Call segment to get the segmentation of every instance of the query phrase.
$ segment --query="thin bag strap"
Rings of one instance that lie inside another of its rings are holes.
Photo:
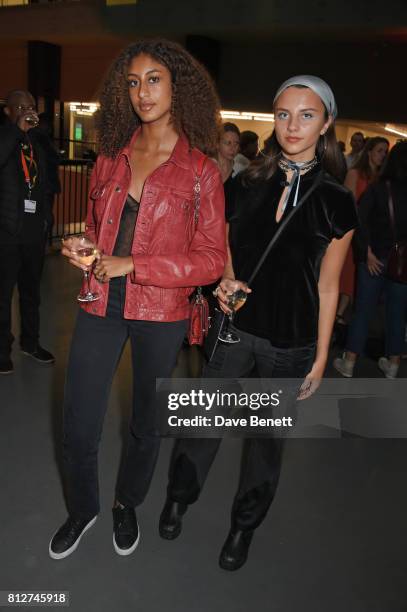
[[[195,228],[197,227],[199,218],[200,203],[201,197],[200,199],[201,193],[201,179],[204,167],[206,160],[206,156],[203,154],[201,154],[198,160],[197,168],[195,174],[195,181],[193,190],[194,192],[194,218]]]
[[[194,219],[195,231],[198,225],[200,205],[201,185],[200,181],[202,176],[204,167],[206,160],[206,155],[200,154],[197,165],[197,168],[195,174],[195,179],[193,191],[194,191]],[[198,285],[195,298],[195,303],[203,303],[202,287]]]
[[[258,273],[265,260],[281,234],[291,219],[298,210],[316,188],[322,181],[323,171],[321,170],[317,176],[315,180],[311,186],[301,198],[284,221],[282,221],[276,232],[267,247],[257,264],[249,279],[247,282],[249,288]]]
[[[392,197],[390,181],[386,181],[386,185],[388,193],[388,205],[390,221],[391,228],[393,236],[394,243],[397,244],[396,227],[395,221],[394,206],[393,197]]]

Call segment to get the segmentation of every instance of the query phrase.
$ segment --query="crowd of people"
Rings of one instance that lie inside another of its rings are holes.
[[[136,511],[148,492],[159,451],[155,379],[170,377],[188,328],[190,297],[196,287],[215,283],[214,295],[222,312],[231,314],[230,297],[240,290],[248,298],[230,326],[239,341],[219,344],[213,358],[203,366],[202,378],[240,378],[257,373],[259,377],[301,379],[298,398],[304,400],[317,390],[326,369],[334,323],[343,324],[345,312],[354,306],[344,355],[333,362],[341,375],[351,377],[357,356],[363,353],[370,321],[382,293],[386,301],[386,351],[378,363],[385,376],[395,378],[404,349],[407,285],[388,278],[385,267],[394,243],[407,241],[407,143],[399,143],[390,150],[386,138],[365,138],[359,131],[351,137],[351,152],[346,156],[336,140],[335,123],[338,112],[334,94],[326,81],[311,75],[295,76],[282,83],[270,105],[276,119],[273,133],[260,150],[258,135],[229,123],[220,124],[220,105],[215,88],[206,70],[180,45],[164,40],[149,40],[130,45],[117,57],[102,88],[99,122],[100,148],[90,185],[85,237],[99,250],[87,293],[100,299],[81,302],[73,334],[66,376],[63,422],[64,482],[69,516],[49,542],[50,557],[61,560],[74,552],[85,532],[92,527],[100,510],[98,487],[98,451],[111,384],[125,345],[129,339],[132,348],[133,400],[126,455],[121,465],[113,503],[113,546],[118,555],[130,555],[139,544],[140,534]],[[31,94],[22,91],[10,93],[5,107],[9,119],[0,136],[0,372],[12,373],[11,297],[15,284],[19,284],[21,324],[21,351],[46,364],[55,360],[39,343],[39,290],[45,241],[52,218],[50,194],[52,190],[44,144],[34,133],[39,120]],[[231,525],[218,561],[224,570],[235,571],[245,564],[253,535],[264,519],[276,493],[281,468],[282,440],[269,437],[244,440],[241,476],[232,506]],[[166,502],[159,521],[160,535],[169,541],[179,536],[186,511],[198,498],[221,442],[220,438],[177,440],[173,451]],[[88,267],[67,240],[61,252],[71,264],[88,272]],[[247,282],[260,259],[262,263],[250,287]],[[389,197],[394,207],[395,225],[389,213]]]

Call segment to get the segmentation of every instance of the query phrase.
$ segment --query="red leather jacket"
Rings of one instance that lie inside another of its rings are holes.
[[[196,286],[213,283],[222,275],[226,259],[224,202],[224,192],[219,170],[214,162],[206,157],[200,181],[200,206],[197,226],[194,220],[195,201],[194,194],[195,178],[202,161],[202,153],[195,149],[190,150],[187,139],[181,135],[168,161],[159,166],[146,180],[139,208],[131,253],[134,263],[134,272],[127,275],[124,317],[130,319],[170,322],[189,318],[189,296]],[[89,200],[86,222],[86,232],[107,255],[112,253],[118,232],[122,212],[130,185],[131,173],[129,158],[131,148],[138,135],[137,130],[130,142],[115,159],[99,156],[90,181]],[[110,283],[101,284],[91,275],[91,290],[97,290],[101,296],[101,300],[81,305],[91,314],[105,317]]]

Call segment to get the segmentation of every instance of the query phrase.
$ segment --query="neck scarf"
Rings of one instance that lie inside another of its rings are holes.
[[[317,157],[315,157],[311,160],[306,162],[294,162],[283,156],[278,161],[279,167],[285,172],[292,171],[293,175],[289,184],[288,185],[288,190],[283,203],[282,212],[285,210],[295,184],[296,184],[296,189],[293,204],[294,208],[297,204],[301,177],[301,173],[305,173],[315,167],[318,162]]]

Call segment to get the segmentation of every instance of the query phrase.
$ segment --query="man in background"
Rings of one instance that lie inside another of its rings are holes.
[[[364,147],[365,141],[364,136],[362,132],[356,132],[352,134],[350,142],[351,148],[351,152],[345,157],[347,166],[348,169],[352,168],[357,161]]]
[[[47,231],[51,218],[51,213],[48,195],[50,188],[47,172],[46,155],[39,141],[30,132],[39,123],[34,98],[28,91],[14,90],[8,94],[4,111],[8,120],[0,129],[0,374],[9,374],[13,372],[13,364],[11,360],[11,349],[14,338],[11,332],[11,306],[14,287],[18,286],[21,318],[20,347],[22,352],[40,363],[49,364],[54,362],[54,356],[39,344],[39,327],[40,283],[43,265]]]

